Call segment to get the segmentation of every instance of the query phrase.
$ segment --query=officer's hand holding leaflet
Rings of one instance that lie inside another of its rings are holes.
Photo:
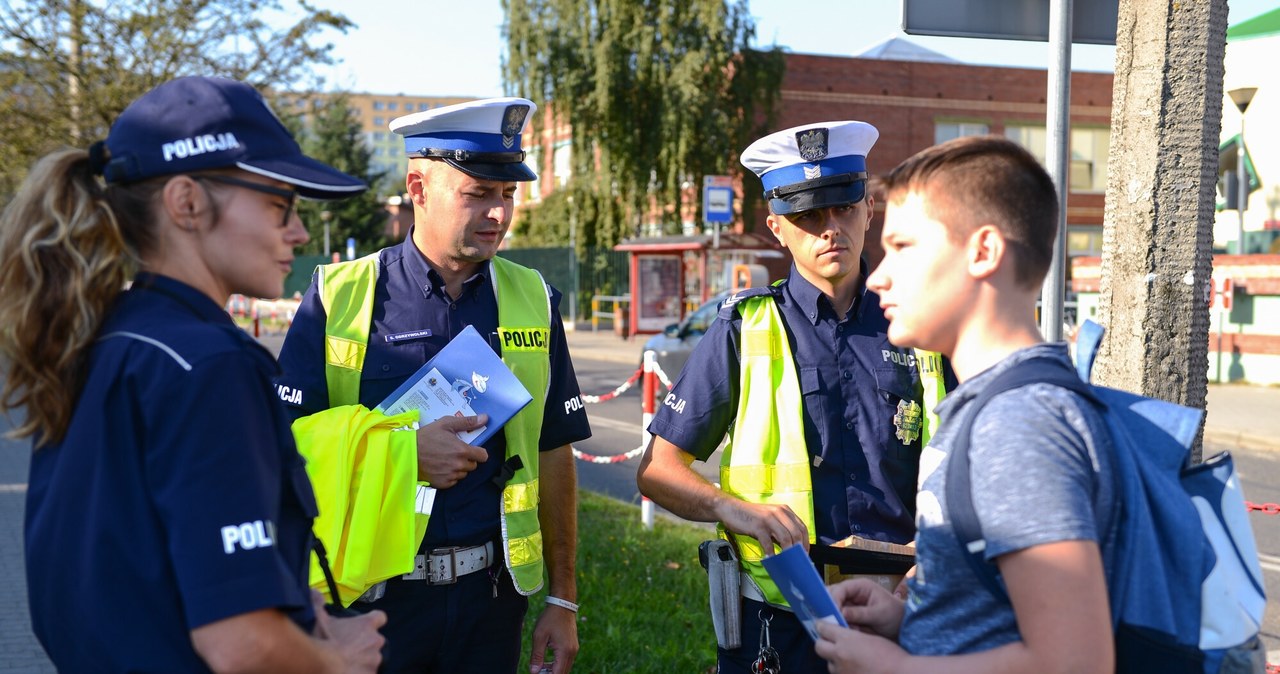
[[[767,556],[780,549],[800,544],[807,553],[809,547],[809,534],[806,526],[788,505],[751,503],[720,492],[725,497],[719,499],[715,507],[715,516],[730,532],[750,536],[758,541]]]
[[[809,533],[803,521],[786,505],[751,503],[718,489],[691,468],[694,456],[660,436],[654,436],[647,452],[643,455],[637,480],[642,492],[678,516],[694,521],[721,522],[730,533],[753,537],[768,551],[800,544],[808,551]]]
[[[466,417],[445,417],[420,427],[417,432],[418,477],[435,488],[444,489],[454,485],[487,459],[488,453],[484,447],[471,445],[461,439],[458,434],[479,429],[489,422],[486,414]]]

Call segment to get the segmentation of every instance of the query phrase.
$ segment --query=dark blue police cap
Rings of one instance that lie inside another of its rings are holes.
[[[208,77],[184,77],[161,84],[128,106],[115,121],[105,142],[110,156],[102,171],[108,183],[129,183],[154,177],[233,167],[295,186],[300,196],[317,199],[333,199],[352,196],[368,189],[364,182],[304,155],[294,138],[254,88],[239,81]]]

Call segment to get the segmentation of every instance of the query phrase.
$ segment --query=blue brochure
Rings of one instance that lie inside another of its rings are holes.
[[[815,567],[802,546],[797,545],[787,548],[775,555],[763,559],[763,565],[812,639],[817,640],[816,622],[820,620],[837,624],[844,627],[848,626],[827,590]]]
[[[481,445],[533,399],[531,395],[473,326],[468,326],[381,403],[375,410],[392,416],[416,408],[420,413],[420,424],[426,424],[446,416],[469,416],[482,413],[488,415],[488,424],[472,432],[458,434],[462,439],[472,445]]]

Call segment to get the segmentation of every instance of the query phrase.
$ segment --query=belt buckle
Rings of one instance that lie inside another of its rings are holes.
[[[457,580],[456,552],[462,548],[454,546],[446,548],[439,548],[431,551],[428,556],[428,583],[435,585],[441,585],[456,584]],[[437,572],[437,555],[443,560],[447,560],[447,572],[443,567]]]

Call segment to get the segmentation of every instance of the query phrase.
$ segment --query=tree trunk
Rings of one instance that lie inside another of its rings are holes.
[[[1209,311],[1207,299],[1211,296],[1212,234],[1222,104],[1227,0],[1120,0],[1102,264],[1100,318],[1109,331],[1099,356],[1097,378],[1101,383],[1204,410],[1207,390]],[[1200,447],[1197,441],[1194,460],[1199,461]]]

